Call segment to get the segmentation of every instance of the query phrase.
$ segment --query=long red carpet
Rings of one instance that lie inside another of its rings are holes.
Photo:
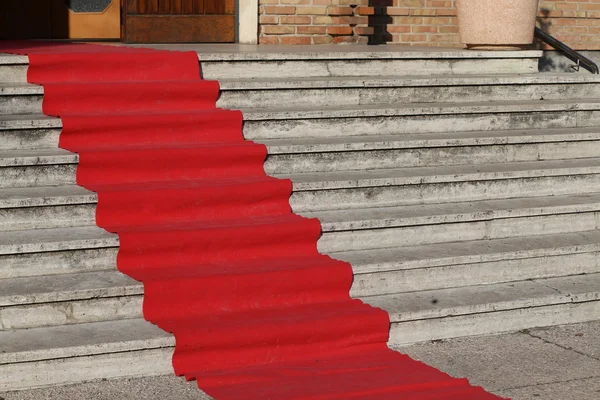
[[[29,55],[28,81],[44,87],[43,113],[63,119],[60,147],[80,154],[77,183],[98,193],[97,224],[120,237],[118,270],[144,283],[144,317],[176,337],[173,365],[175,373],[197,381],[200,388],[216,399],[398,399],[440,400],[499,399],[481,389],[387,348],[389,318],[385,312],[348,297],[353,275],[350,265],[318,253],[316,244],[321,232],[319,221],[292,214],[288,201],[292,187],[291,183],[264,175],[265,146],[243,139],[241,112],[216,109],[219,83],[200,79],[197,54],[109,46],[13,42],[0,44],[0,51]]]

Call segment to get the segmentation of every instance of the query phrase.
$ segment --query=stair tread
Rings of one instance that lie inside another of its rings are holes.
[[[551,278],[539,279],[507,283],[461,287],[456,288],[364,297],[364,301],[376,307],[382,308],[388,312],[392,323],[470,314],[493,312],[497,311],[592,301],[600,299],[600,273]]]
[[[103,229],[96,226],[77,227],[40,229],[3,232],[0,238],[0,254],[14,254],[77,249],[90,248],[113,247],[118,245],[118,235],[108,232]]]
[[[79,158],[77,154],[60,148],[42,148],[40,149],[26,149],[4,150],[0,150],[0,167],[15,166],[22,166],[48,164],[66,164],[77,163]]]
[[[0,306],[8,306],[54,302],[95,298],[125,296],[143,294],[143,285],[115,269],[111,270],[50,275],[4,279],[0,280]]]
[[[172,336],[143,319],[127,319],[120,320],[68,325],[9,331],[0,331],[0,364],[73,357],[80,356],[167,347],[171,347],[175,344]]]
[[[292,88],[297,89],[314,88],[355,87],[359,88],[382,87],[446,86],[469,85],[500,85],[570,83],[600,83],[600,77],[595,75],[564,73],[550,73],[546,74],[532,73],[530,74],[490,74],[440,75],[372,76],[346,76],[289,78],[225,79],[220,80],[222,90],[280,89],[285,88]]]
[[[501,200],[487,200],[466,202],[430,204],[353,209],[329,211],[320,211],[301,213],[305,216],[319,218],[324,231],[334,231],[381,228],[400,226],[434,224],[488,220],[499,218],[510,218],[539,215],[545,215],[584,212],[591,212],[600,210],[600,192],[590,194],[542,197],[520,198]]]
[[[391,104],[387,103],[377,104],[348,105],[325,108],[321,106],[287,108],[283,107],[273,108],[243,108],[244,120],[250,121],[255,120],[269,120],[318,118],[340,118],[386,116],[413,115],[471,114],[507,112],[516,113],[546,111],[557,111],[598,110],[600,106],[600,99],[562,99],[560,100],[525,100],[462,102],[428,103],[403,103]]]
[[[41,114],[9,114],[7,115],[0,115],[0,130],[15,129],[33,129],[37,128],[41,129],[46,128],[62,128],[62,121],[58,118],[51,117]]]
[[[87,204],[97,202],[97,194],[82,187],[75,185],[62,185],[60,186],[43,186],[0,189],[0,209],[5,208],[27,207],[57,205],[70,204]]]
[[[25,64],[29,64],[29,60],[28,56],[4,53],[0,52],[0,65],[6,65]]]
[[[600,106],[600,99],[563,99],[559,100],[525,100],[474,102],[419,103],[349,105],[326,108],[319,106],[312,107],[274,108],[247,108],[241,109],[244,115],[244,121],[259,120],[317,118],[335,118],[381,116],[392,115],[422,115],[431,114],[436,115],[445,114],[515,112],[540,111],[560,111],[597,110]],[[46,116],[42,114],[20,114],[18,115],[6,115],[0,116],[0,129],[17,129],[21,126],[34,123],[48,127],[62,127],[61,119]]]
[[[23,82],[0,82],[0,96],[7,95],[32,95],[43,94],[44,91],[42,86]]]
[[[380,87],[448,86],[465,85],[505,85],[546,84],[558,83],[562,84],[573,83],[600,83],[600,77],[595,75],[564,73],[531,73],[529,74],[486,74],[426,75],[346,76],[285,78],[265,78],[247,79],[241,78],[220,80],[221,90],[230,90],[275,89],[291,88],[293,89],[314,88],[355,87],[359,88]],[[43,86],[22,82],[0,82],[0,95],[43,94]]]
[[[351,262],[355,274],[363,274],[419,268],[427,268],[451,265],[468,264],[560,255],[600,251],[600,231],[587,231],[582,232],[497,239],[467,241],[446,243],[439,243],[401,247],[346,251],[330,253],[331,257]]]
[[[355,187],[366,187],[408,184],[421,184],[445,182],[457,182],[469,180],[482,180],[513,179],[527,177],[556,176],[599,173],[600,169],[600,158],[515,162],[491,164],[465,165],[433,167],[415,167],[388,169],[358,170],[309,173],[279,174],[275,176],[291,179],[294,183],[294,190],[310,190]]]
[[[257,141],[267,146],[270,154],[280,154],[310,152],[373,150],[395,148],[410,148],[455,146],[512,144],[594,140],[598,140],[600,136],[600,129],[596,127],[580,127],[576,128],[530,129],[444,133],[401,134],[393,135],[368,135],[325,137],[304,137],[280,139],[261,139]]]

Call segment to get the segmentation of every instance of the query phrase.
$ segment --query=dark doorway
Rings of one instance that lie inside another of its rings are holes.
[[[0,39],[97,39],[118,40],[120,36],[120,0],[0,0]]]

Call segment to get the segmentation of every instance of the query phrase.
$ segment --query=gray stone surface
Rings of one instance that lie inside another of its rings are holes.
[[[581,67],[577,72],[576,63],[567,58],[560,52],[553,50],[545,50],[542,56],[539,60],[539,71],[546,73],[554,73],[558,72],[569,73],[573,73],[578,72],[579,75],[590,76],[590,72]],[[578,51],[583,55],[593,61],[597,64],[600,63],[600,51]]]
[[[0,238],[0,254],[13,254],[82,249],[86,249],[118,246],[118,235],[109,233],[103,229],[95,226],[87,226],[85,227],[77,227],[5,232]]]
[[[398,348],[398,350],[426,363],[434,366],[456,377],[468,377],[473,384],[480,385],[493,392],[507,396],[513,396],[513,400],[530,400],[539,399],[574,400],[579,399],[594,400],[598,398],[598,382],[600,382],[600,361],[523,333],[505,335],[457,339]],[[537,393],[549,394],[541,397],[533,396]],[[567,384],[575,381],[580,381],[579,385]],[[578,397],[579,393],[587,397]]]
[[[527,334],[555,344],[570,350],[584,354],[592,358],[600,360],[600,321],[587,323],[567,325],[557,327],[537,329],[532,329]],[[600,379],[597,381],[600,383]]]
[[[118,245],[110,247],[102,247],[94,249],[75,249],[36,253],[16,253],[5,255],[0,255],[0,264],[3,266],[0,269],[0,279],[71,273],[110,270],[114,269],[116,265],[116,257],[118,250]]]
[[[212,398],[199,390],[195,382],[188,382],[183,378],[170,375],[164,376],[137,378],[105,380],[66,386],[59,386],[50,388],[0,394],[0,398],[7,400],[93,400],[211,400]]]
[[[594,335],[598,328],[598,322],[566,326],[561,326],[544,329],[543,333],[552,338],[543,340],[530,335],[540,334],[541,330],[503,335],[455,339],[409,346],[398,347],[397,350],[457,377],[467,377],[473,385],[479,385],[496,394],[515,400],[597,400],[600,395],[600,361],[574,350],[566,348],[561,343],[571,340],[574,334],[584,333],[584,336],[574,336],[579,339],[590,333],[596,344],[598,335]],[[53,399],[75,400],[88,399],[111,400],[115,399],[132,400],[163,400],[167,399],[188,400],[210,400],[208,396],[197,389],[195,383],[170,375],[162,376],[107,380],[33,390],[0,393],[4,400],[48,400]]]
[[[528,386],[520,388],[501,390],[496,391],[497,394],[503,396],[511,398],[514,400],[572,400],[597,400],[600,396],[600,377],[596,377],[584,379],[577,379],[569,381],[545,384]]]
[[[174,339],[171,334],[167,333],[143,319],[119,320],[59,326],[0,332],[0,343],[2,343],[2,352],[0,352],[0,364],[21,363],[44,360],[49,360],[73,357],[80,357],[89,355],[117,353],[144,349],[163,348],[172,348],[174,344]]]

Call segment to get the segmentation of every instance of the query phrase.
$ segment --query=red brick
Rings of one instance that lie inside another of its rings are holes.
[[[325,26],[298,26],[297,29],[297,33],[300,34],[326,34],[327,32],[327,27]]]
[[[281,44],[285,44],[304,45],[311,44],[311,37],[309,36],[285,36],[281,37]]]
[[[279,44],[279,38],[275,36],[264,36],[259,38],[259,44]]]
[[[353,15],[354,11],[353,8],[349,7],[340,7],[330,6],[332,7],[327,7],[327,14],[330,15]]]
[[[267,14],[287,15],[291,15],[295,14],[296,10],[296,7],[290,6],[265,6],[264,9],[264,13]]]
[[[281,16],[280,18],[279,16],[280,22],[281,24],[292,25],[306,25],[311,23],[311,17],[307,16]]]
[[[339,26],[335,27],[327,27],[327,34],[334,35],[350,35],[354,32],[353,31],[352,27],[348,26]]]

